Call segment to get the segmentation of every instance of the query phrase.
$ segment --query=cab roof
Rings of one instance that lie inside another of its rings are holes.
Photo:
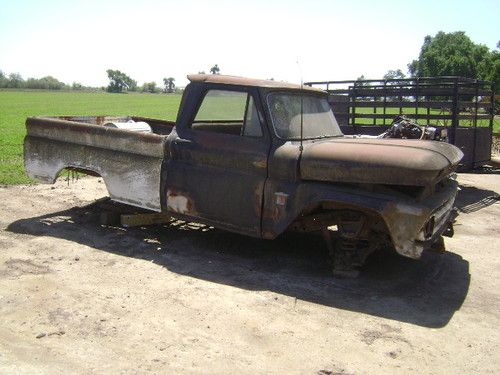
[[[301,85],[297,84],[279,81],[255,79],[243,77],[235,76],[212,74],[193,74],[187,76],[190,82],[198,82],[215,83],[231,85],[246,86],[251,86],[267,88],[289,89],[310,91],[318,93],[325,93],[322,90],[305,85]]]

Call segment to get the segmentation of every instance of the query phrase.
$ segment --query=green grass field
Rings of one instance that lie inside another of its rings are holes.
[[[133,115],[171,120],[175,120],[181,96],[177,94],[144,94],[134,93],[122,94],[79,92],[36,91],[0,91],[0,184],[11,184],[32,182],[24,173],[23,162],[23,141],[25,134],[25,121],[27,117],[46,115],[56,116],[61,115]]]
[[[376,119],[374,124],[373,119],[363,118],[358,118],[356,122],[359,124],[367,125],[384,125],[383,119]],[[356,109],[357,114],[383,114],[383,108],[377,108],[375,113],[372,108],[365,108],[361,107]],[[415,108],[403,108],[402,113],[411,119],[415,113]],[[392,116],[397,116],[400,112],[399,108],[386,108],[386,114],[390,114]],[[494,132],[500,132],[500,119],[495,119],[493,124]],[[489,126],[489,120],[482,119],[477,121],[477,126],[485,127]],[[473,122],[470,120],[463,120],[459,120],[459,126],[473,126]],[[433,110],[428,113],[432,115],[448,115],[448,113],[443,113],[439,110]],[[446,122],[440,121],[438,125],[447,126],[451,126],[451,120],[447,120]],[[419,108],[418,113],[421,114],[427,114],[427,110],[423,108]],[[426,120],[421,119],[417,122],[422,125],[426,125]],[[385,125],[390,125],[392,119],[388,118],[385,122]],[[460,113],[466,115],[469,113]]]
[[[171,120],[175,120],[181,96],[177,94],[143,94],[139,93],[119,94],[83,92],[31,91],[0,91],[0,184],[12,184],[33,182],[24,174],[23,161],[23,141],[25,134],[25,121],[27,117],[46,115],[54,116],[63,115],[133,115]],[[373,113],[371,108],[358,108],[358,113]],[[500,132],[500,120],[496,119],[494,125],[494,132]],[[374,123],[369,119],[360,119],[360,123],[369,124]],[[394,114],[399,113],[399,109],[393,107]],[[227,106],[233,110],[237,103]],[[377,120],[377,124],[382,124],[381,120]],[[407,113],[411,117],[412,111]],[[378,113],[382,113],[380,109]]]

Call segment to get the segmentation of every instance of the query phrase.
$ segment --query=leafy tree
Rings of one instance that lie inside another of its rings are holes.
[[[68,87],[66,84],[51,76],[48,76],[37,79],[38,78],[29,78],[25,81],[19,73],[11,73],[7,78],[4,73],[0,71],[0,87],[17,88],[39,89],[52,90],[58,90],[63,89]]]
[[[83,89],[83,85],[81,83],[77,82],[73,82],[72,85],[72,89],[75,90],[81,90]]]
[[[498,51],[490,51],[487,46],[480,44],[475,44],[464,32],[460,32],[447,33],[440,31],[434,37],[426,36],[417,60],[413,60],[408,66],[410,74],[417,77],[430,76],[461,76],[469,78],[489,80],[496,82],[496,90],[498,93],[500,81],[500,55]]]
[[[494,97],[498,98],[498,93],[500,93],[500,52],[497,50],[491,53],[480,65],[479,70],[483,72],[481,78],[490,81],[494,83],[494,90],[497,95]],[[499,115],[500,109],[500,101],[497,99],[495,99],[495,113]]]
[[[2,88],[6,87],[7,83],[7,79],[3,71],[0,70],[0,88]]]
[[[142,88],[142,92],[146,92],[153,93],[157,92],[158,90],[156,86],[156,82],[152,81],[153,82],[147,82],[143,84]]]
[[[165,92],[171,93],[174,92],[175,86],[175,78],[171,77],[167,78],[163,78],[163,80],[165,88]]]
[[[220,74],[220,67],[219,69],[218,64],[216,64],[210,69],[210,73],[216,75],[216,74]]]
[[[402,69],[398,69],[396,70],[390,70],[382,77],[385,79],[403,79],[405,78],[405,74],[400,70]]]
[[[369,83],[364,81],[367,79],[363,74],[356,79],[355,85],[358,86],[369,86]]]
[[[27,88],[34,89],[57,90],[63,89],[67,87],[65,83],[62,82],[51,76],[47,76],[39,79],[33,78],[28,78],[24,85]]]
[[[482,79],[494,82],[494,88],[496,93],[500,93],[500,52],[497,50],[493,51],[487,56],[478,64],[479,78]]]
[[[397,79],[402,79],[406,78],[404,73],[400,70],[402,69],[398,69],[396,70],[390,70],[383,76],[384,80],[393,80],[387,83],[390,85],[396,85],[401,84],[404,82]]]
[[[20,74],[18,73],[11,73],[10,75],[9,73],[8,81],[6,87],[11,88],[20,88],[24,86],[24,80]]]
[[[137,81],[136,81],[132,79],[131,79],[129,83],[128,91],[133,92],[137,91],[138,89]]]
[[[447,33],[440,31],[434,37],[426,36],[420,52],[419,58],[411,62],[408,66],[410,74],[417,77],[430,76],[461,76],[469,78],[478,78],[479,74],[478,69],[478,64],[489,54],[489,49],[483,45],[473,43],[465,33],[460,31],[459,32]]]
[[[363,75],[360,75],[356,80],[354,86],[359,88],[361,87],[365,87],[370,86],[370,83],[365,81],[368,79]],[[364,98],[365,99],[370,98],[366,96],[360,96],[360,98]]]
[[[113,70],[109,69],[106,71],[110,80],[107,90],[109,92],[119,93],[125,91],[135,91],[137,88],[137,82],[124,73],[118,70]]]

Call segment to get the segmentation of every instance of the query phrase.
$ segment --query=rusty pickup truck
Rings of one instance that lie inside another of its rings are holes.
[[[332,256],[332,267],[335,274],[349,276],[356,274],[368,255],[378,248],[389,247],[405,257],[419,258],[424,250],[434,248],[444,250],[442,235],[453,235],[454,203],[458,188],[454,176],[454,171],[463,155],[458,148],[447,143],[434,141],[355,138],[343,135],[327,101],[327,93],[311,87],[279,82],[218,75],[191,75],[181,101],[176,122],[136,117],[31,117],[26,120],[27,134],[24,144],[25,166],[28,176],[52,184],[63,169],[70,168],[102,177],[112,200],[166,214],[177,219],[197,222],[254,237],[273,239],[288,230],[322,233]]]

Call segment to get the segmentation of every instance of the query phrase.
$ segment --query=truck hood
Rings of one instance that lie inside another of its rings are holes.
[[[302,179],[320,181],[403,185],[424,186],[435,183],[455,169],[462,158],[463,154],[460,149],[448,143],[433,141],[389,139],[363,139],[339,138],[305,143],[300,163],[300,174]]]

